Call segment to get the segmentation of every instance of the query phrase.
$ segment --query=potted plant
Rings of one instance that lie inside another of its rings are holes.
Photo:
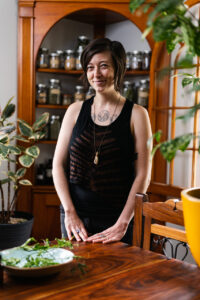
[[[25,177],[27,169],[31,167],[40,153],[38,146],[34,144],[45,136],[45,127],[49,119],[49,113],[43,113],[39,119],[35,121],[32,126],[20,119],[15,122],[11,122],[10,119],[15,111],[15,106],[12,102],[13,96],[7,103],[5,107],[0,114],[0,163],[1,167],[0,190],[0,204],[1,208],[0,215],[0,249],[3,249],[20,245],[25,242],[30,235],[33,222],[33,215],[23,212],[16,212],[16,204],[19,197],[19,191],[22,186],[29,186],[33,184],[27,179]]]
[[[153,33],[153,38],[158,42],[165,41],[168,53],[170,53],[175,49],[176,45],[180,43],[185,46],[185,56],[178,61],[179,67],[188,68],[188,69],[193,67],[193,57],[200,57],[200,21],[189,10],[184,0],[155,0],[151,1],[141,0],[130,0],[130,10],[134,13],[135,11],[140,14],[143,12],[148,12],[151,7],[151,11],[148,16],[147,27],[143,35],[144,37],[151,32]],[[183,203],[183,209],[186,232],[189,245],[194,258],[199,266],[200,266],[200,191],[200,187],[192,188],[191,187],[182,191],[181,196]],[[170,140],[160,142],[162,133],[159,131],[152,136],[156,140],[156,144],[153,150],[153,155],[159,149],[164,158],[169,162],[175,157],[178,150],[185,151],[188,147],[192,139],[200,139],[200,135],[199,131],[195,136],[193,133],[187,133]],[[183,76],[182,83],[182,89],[186,86],[190,86],[192,92],[196,92],[200,93],[200,77],[195,74],[190,74],[189,72],[181,74]],[[178,117],[181,119],[186,120],[194,116],[200,108],[200,103],[196,103],[184,116]],[[200,153],[200,142],[199,144],[198,152]],[[196,4],[200,1],[194,1]]]

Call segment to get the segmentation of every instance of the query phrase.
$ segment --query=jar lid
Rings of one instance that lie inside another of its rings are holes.
[[[71,49],[69,49],[65,50],[65,53],[68,54],[74,54],[75,52],[75,51]]]
[[[78,84],[75,88],[78,90],[84,90],[84,87],[79,85]]]
[[[52,83],[60,84],[60,80],[58,79],[50,79],[49,82]]]
[[[56,50],[56,52],[60,55],[62,55],[63,54],[63,50]]]
[[[46,48],[40,48],[40,51],[48,53],[49,50]]]
[[[46,88],[46,85],[42,83],[40,83],[39,82],[38,87],[42,88]]]
[[[57,53],[53,52],[49,54],[51,55],[50,56],[54,57],[58,57],[60,55]]]
[[[134,53],[130,52],[127,52],[126,55],[128,56],[130,56]]]
[[[150,82],[146,79],[141,79],[140,82],[141,85],[148,85],[149,83]]]
[[[144,50],[143,53],[144,54],[150,55],[151,54],[151,50]]]
[[[123,82],[124,86],[131,86],[132,83],[129,81],[125,81]]]
[[[60,116],[58,115],[53,115],[52,114],[51,119],[60,119]]]
[[[83,41],[89,41],[89,38],[87,36],[81,35],[82,36],[78,36],[78,40]]]

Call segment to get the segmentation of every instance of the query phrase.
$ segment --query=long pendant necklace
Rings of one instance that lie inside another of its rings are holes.
[[[96,142],[95,125],[95,120],[93,121],[94,127],[94,150],[95,154],[93,163],[96,165],[98,165],[99,161],[99,156],[102,144],[106,135],[109,125],[113,122],[113,119],[117,108],[121,98],[121,95],[120,95],[116,105],[113,113],[110,119],[110,123],[106,126],[103,137],[102,138],[99,145],[98,149],[96,149]],[[94,117],[95,115],[95,105],[94,107]]]

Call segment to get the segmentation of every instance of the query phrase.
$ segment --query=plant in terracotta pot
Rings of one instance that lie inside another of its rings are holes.
[[[35,121],[32,126],[20,119],[15,122],[11,122],[10,119],[15,111],[15,106],[12,102],[13,96],[7,103],[5,107],[0,114],[0,163],[1,167],[0,190],[1,207],[0,216],[0,227],[2,231],[0,229],[0,249],[5,248],[4,242],[6,238],[10,239],[8,235],[15,222],[16,224],[17,232],[24,224],[22,223],[29,223],[29,236],[31,232],[33,217],[25,213],[21,213],[15,212],[16,204],[21,186],[25,186],[33,184],[26,177],[26,170],[31,167],[39,155],[40,151],[38,146],[34,144],[45,136],[45,127],[49,119],[49,113],[43,113],[39,119]],[[11,243],[11,247],[21,244],[29,237],[23,231],[21,238],[14,237],[10,238]],[[14,238],[14,243],[11,242]]]
[[[175,49],[177,45],[182,45],[185,51],[185,55],[179,59],[174,68],[177,67],[190,70],[188,72],[184,72],[179,76],[182,76],[182,88],[189,87],[191,92],[195,92],[197,100],[199,98],[198,94],[200,93],[200,78],[198,73],[191,73],[191,71],[194,66],[194,57],[199,63],[200,51],[200,21],[188,8],[187,3],[191,3],[192,6],[200,1],[169,0],[156,0],[152,1],[144,0],[130,0],[130,9],[132,13],[142,14],[143,12],[148,13],[147,27],[143,34],[143,38],[151,32],[156,43],[165,41],[168,53],[172,53]],[[186,232],[191,251],[198,265],[200,266],[200,191],[200,187],[190,188],[182,191],[181,196],[183,203],[183,209]],[[169,162],[173,160],[176,155],[178,150],[185,151],[189,146],[190,142],[194,139],[200,140],[200,134],[198,131],[195,135],[192,133],[186,133],[173,139],[161,142],[162,132],[158,131],[153,136],[156,142],[152,155],[159,149],[164,158]],[[194,117],[200,108],[200,103],[196,101],[195,105],[187,111],[185,115],[179,117],[178,119],[187,120]],[[200,142],[197,151],[200,153]],[[169,65],[169,71],[171,68]],[[151,9],[149,14],[150,7]]]

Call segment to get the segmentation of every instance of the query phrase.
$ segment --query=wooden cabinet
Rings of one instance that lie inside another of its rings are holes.
[[[49,105],[36,105],[36,73],[45,74],[63,75],[62,76],[80,75],[80,71],[72,71],[44,69],[37,70],[36,62],[39,49],[49,32],[60,20],[65,19],[86,23],[92,26],[93,37],[101,37],[105,35],[106,26],[128,20],[135,24],[142,33],[145,28],[146,20],[146,16],[132,15],[129,10],[129,1],[115,0],[117,1],[107,0],[102,1],[86,0],[81,1],[57,0],[18,0],[19,15],[18,30],[18,117],[23,119],[31,123],[35,120],[36,110],[40,109],[47,110],[61,109],[64,111],[67,107],[57,107]],[[33,187],[24,189],[19,202],[18,209],[31,211],[34,215],[35,219],[33,231],[35,238],[52,238],[60,236],[59,217],[59,201],[53,186],[38,186],[34,184],[35,180],[35,171],[34,167],[29,172],[28,177],[33,183]],[[166,130],[167,124],[167,115],[155,116],[153,110],[153,101],[155,93],[159,93],[159,97],[165,104],[168,100],[168,91],[164,85],[168,83],[167,82],[158,88],[155,85],[155,68],[159,65],[160,68],[168,63],[169,57],[164,55],[165,51],[161,44],[155,47],[153,39],[150,34],[147,38],[149,46],[152,51],[152,58],[150,74],[150,87],[149,112],[153,127],[154,128],[156,122],[160,122]],[[165,180],[165,175],[161,175],[160,171],[154,168],[153,177],[155,181],[158,177],[163,183]],[[125,76],[136,76],[149,74],[149,72],[141,71],[135,72],[130,70]],[[161,168],[166,168],[166,164],[158,155],[157,159]],[[56,142],[48,141],[44,141],[43,144],[54,146]],[[65,29],[73,31],[73,27]],[[128,39],[135,39],[131,35]]]

